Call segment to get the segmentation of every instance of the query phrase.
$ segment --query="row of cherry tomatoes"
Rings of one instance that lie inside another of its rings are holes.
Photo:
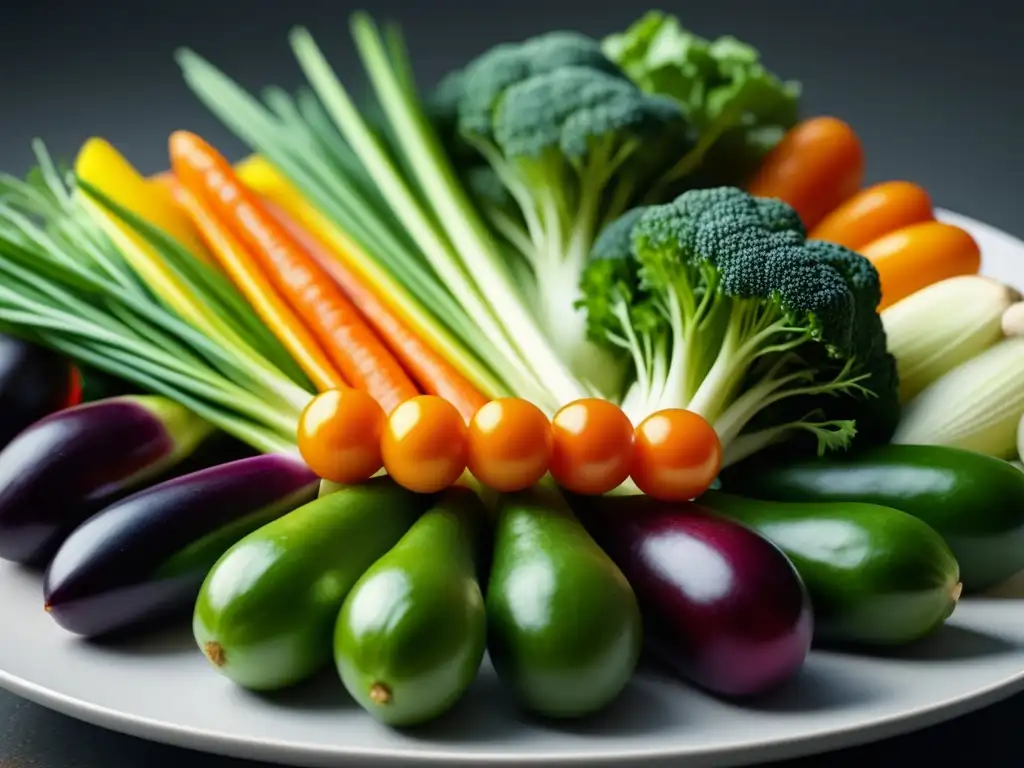
[[[418,493],[436,493],[456,483],[466,470],[481,484],[503,493],[529,488],[548,474],[562,487],[581,496],[609,493],[630,478],[644,494],[667,501],[691,499],[706,491],[718,473],[723,455],[720,440],[711,425],[699,415],[682,409],[667,409],[651,414],[635,427],[616,404],[596,398],[578,400],[564,406],[550,419],[532,403],[518,398],[496,399],[481,407],[467,423],[454,406],[442,398],[425,394],[405,401],[388,415],[370,395],[354,388],[323,391],[308,404],[299,421],[298,447],[307,465],[322,478],[342,484],[360,483],[383,469],[399,484]]]

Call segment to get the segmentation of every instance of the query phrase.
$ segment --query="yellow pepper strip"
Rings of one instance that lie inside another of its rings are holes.
[[[236,164],[236,173],[244,184],[278,206],[324,244],[330,246],[331,252],[367,284],[378,287],[377,295],[409,328],[432,347],[480,391],[491,395],[504,390],[504,386],[497,382],[490,373],[467,357],[467,353],[444,327],[382,267],[339,228],[327,219],[262,156],[252,155]]]
[[[77,175],[100,190],[114,201],[175,239],[191,253],[209,265],[216,264],[192,222],[176,204],[168,188],[161,184],[153,184],[136,170],[110,143],[101,138],[93,137],[85,142],[76,158],[75,171]]]
[[[89,196],[78,192],[75,199],[114,243],[138,276],[182,319],[229,349],[249,351],[249,345],[216,311],[189,290],[168,266],[158,252],[136,231]],[[140,208],[139,201],[160,211],[160,205],[152,205],[153,196],[149,194],[148,182],[129,165],[110,144],[101,139],[90,139],[83,147],[76,160],[75,174],[110,197],[127,209],[138,212]],[[209,258],[209,251],[202,245],[204,254]],[[175,207],[176,216],[185,214]],[[165,220],[174,220],[175,216],[168,216]],[[190,219],[185,222],[191,227]]]

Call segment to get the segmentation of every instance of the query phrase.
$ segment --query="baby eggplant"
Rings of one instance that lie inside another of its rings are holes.
[[[53,413],[24,430],[0,452],[0,558],[34,566],[47,563],[68,534],[91,515],[171,469],[190,456],[214,428],[184,408],[166,398],[150,396],[127,396],[79,405]]]
[[[776,546],[752,530],[691,503],[668,504],[641,495],[581,500],[578,515],[590,533],[622,570],[636,592],[644,618],[645,638],[648,649],[676,672],[710,692],[728,698],[747,698],[765,693],[794,677],[803,666],[812,641],[813,619],[809,594],[793,565]]]
[[[0,335],[0,448],[6,446],[21,432],[40,419],[62,409],[78,404],[82,396],[82,386],[78,371],[71,362],[47,348],[10,336]]]
[[[299,461],[286,455],[262,455],[217,466],[169,480],[138,492],[100,511],[75,530],[61,546],[47,570],[44,585],[47,612],[66,630],[83,636],[97,636],[136,627],[192,607],[208,571],[226,550],[250,532],[315,498],[319,479]]]

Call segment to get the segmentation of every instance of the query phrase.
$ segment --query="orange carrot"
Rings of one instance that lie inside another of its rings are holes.
[[[796,124],[765,157],[745,188],[750,194],[760,197],[781,199],[795,209],[808,230],[812,229],[829,213],[856,193],[862,185],[865,171],[864,151],[859,139],[850,126],[838,119],[830,117],[815,117]]]
[[[461,373],[410,329],[406,323],[382,300],[376,292],[315,236],[296,222],[283,210],[269,201],[264,201],[264,206],[292,236],[298,242],[302,245],[335,280],[404,366],[427,393],[438,396],[452,403],[468,422],[488,400]]]
[[[931,221],[907,226],[883,236],[858,249],[860,253],[874,264],[879,274],[882,291],[882,300],[879,306],[880,311],[930,285],[951,277],[979,273],[981,264],[981,255],[979,245],[968,232],[954,225],[936,221]]]
[[[205,199],[221,220],[227,223],[266,271],[274,285],[323,346],[326,353],[353,387],[367,391],[387,412],[419,393],[411,378],[366,323],[357,310],[311,255],[302,248],[266,210],[256,196],[240,182],[228,161],[201,138],[189,132],[179,131],[170,136],[169,147],[173,171],[181,183],[201,199]]]
[[[329,390],[347,386],[346,382],[308,329],[280,296],[235,235],[216,216],[202,200],[172,179],[164,182],[168,184],[177,203],[193,222],[207,246],[226,273],[262,320],[273,332],[320,391]]]
[[[934,220],[932,203],[929,194],[918,185],[905,181],[890,181],[873,185],[859,192],[828,214],[809,234],[810,238],[832,242],[855,250],[878,238],[909,225]]]

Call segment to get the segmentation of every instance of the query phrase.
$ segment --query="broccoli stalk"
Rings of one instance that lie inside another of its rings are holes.
[[[805,241],[805,231],[791,208],[778,201],[757,199],[732,187],[688,191],[670,204],[634,209],[607,228],[598,239],[582,283],[591,339],[628,353],[635,376],[621,404],[635,423],[661,408],[687,408],[712,422],[725,448],[725,464],[731,464],[777,442],[799,435],[812,435],[820,452],[848,446],[859,432],[858,416],[870,420],[870,436],[882,439],[894,428],[899,412],[892,364],[876,309],[880,298],[877,273],[866,259],[837,245]]]
[[[519,253],[532,276],[524,287],[540,324],[558,354],[576,374],[609,395],[616,395],[622,371],[616,359],[588,341],[585,315],[576,308],[580,277],[599,229],[625,211],[648,178],[661,166],[673,163],[688,141],[681,109],[671,99],[645,94],[605,57],[598,42],[574,33],[556,32],[492,49],[466,67],[458,81],[464,91],[456,109],[460,139],[476,150],[515,203],[514,209],[482,203],[491,224]]]

